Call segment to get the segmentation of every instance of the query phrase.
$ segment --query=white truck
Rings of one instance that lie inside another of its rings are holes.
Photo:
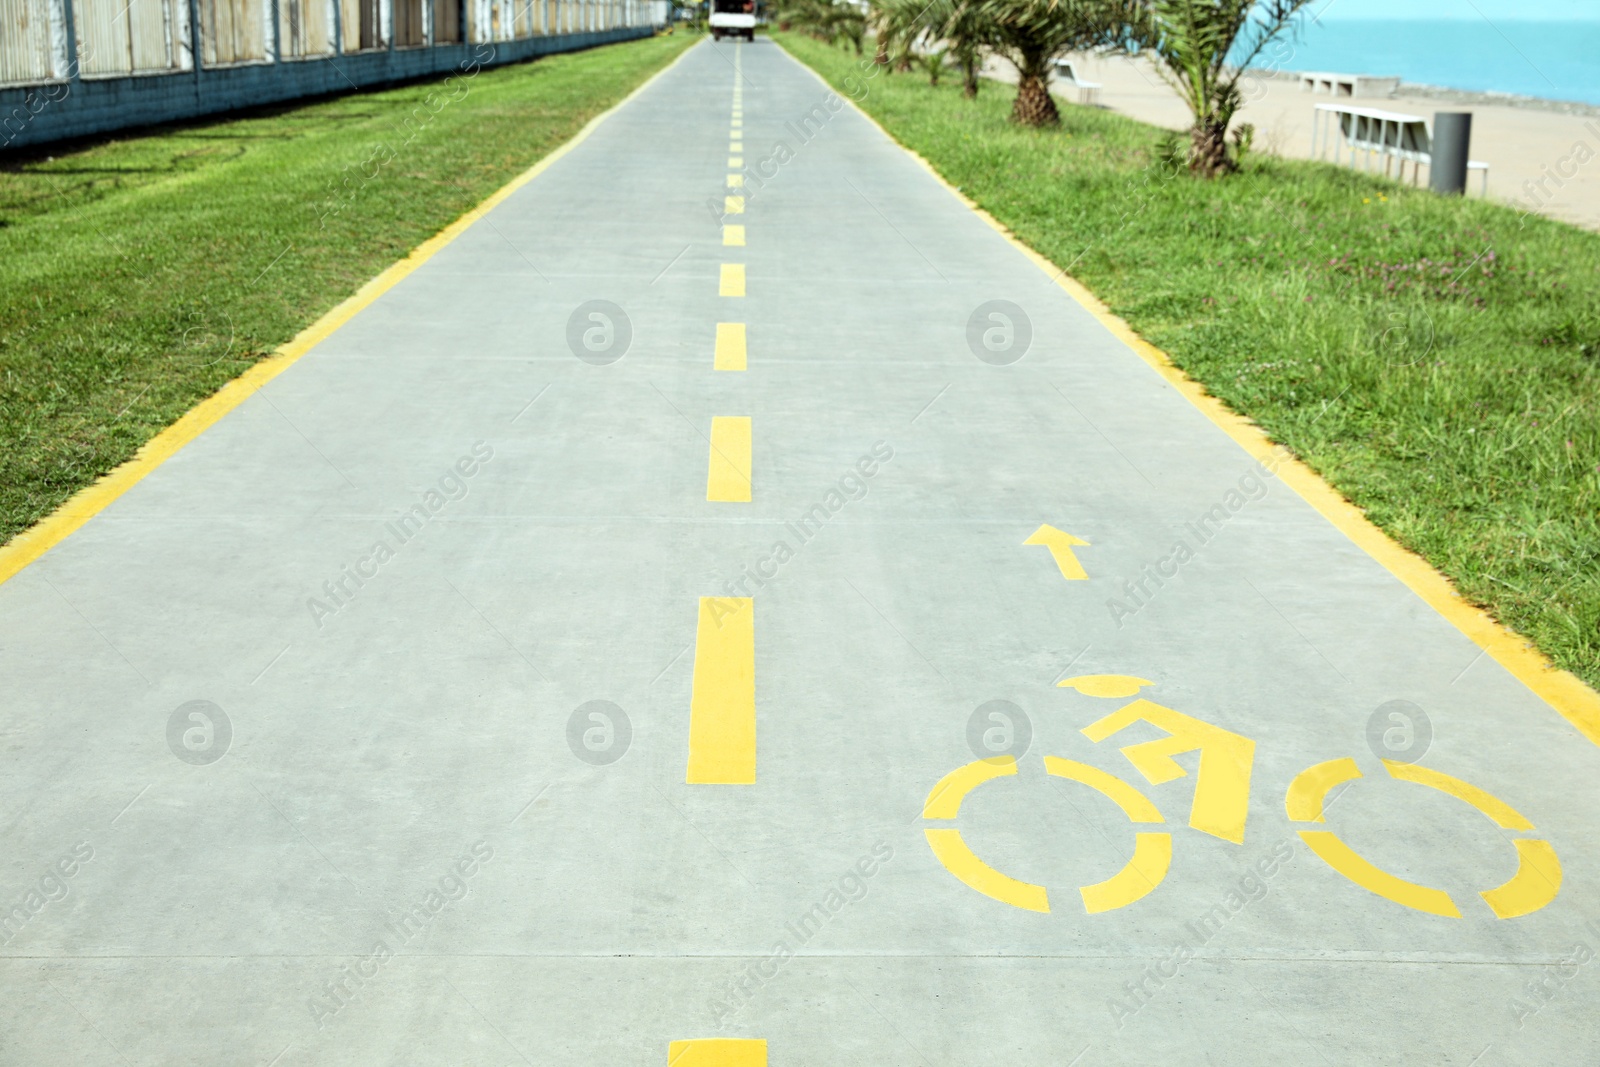
[[[709,20],[713,37],[719,40],[724,37],[742,37],[748,41],[753,41],[756,22],[756,0],[712,0],[712,8]]]

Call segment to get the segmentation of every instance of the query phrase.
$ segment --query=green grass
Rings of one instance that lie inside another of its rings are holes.
[[[1329,165],[1254,156],[1240,175],[1210,183],[1168,174],[1155,162],[1161,130],[1097,109],[1064,105],[1061,130],[1027,130],[1007,123],[1012,89],[987,81],[977,101],[964,100],[950,78],[937,90],[914,73],[863,78],[856,56],[790,32],[773,38],[859,102],[892,133],[1034,248],[1070,272],[1211,392],[1303,458],[1391,535],[1453,579],[1459,590],[1592,685],[1600,684],[1600,235],[1479,200],[1449,199]]]
[[[31,525],[75,492],[128,458],[148,439],[558,145],[694,42],[680,33],[394,89],[253,113],[249,117],[163,129],[0,166],[0,542]]]

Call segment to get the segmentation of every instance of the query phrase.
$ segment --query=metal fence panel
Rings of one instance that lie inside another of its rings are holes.
[[[76,0],[73,9],[78,51],[78,72],[85,77],[126,75],[133,73],[155,73],[189,69],[190,61],[186,45],[190,33],[187,0]]]
[[[383,31],[382,13],[379,0],[341,0],[341,26],[343,51],[347,53],[386,47]]]
[[[132,68],[127,15],[131,9],[124,7],[120,0],[79,0],[74,5],[74,17],[80,76],[115,75],[130,73]]]
[[[333,55],[333,0],[279,0],[279,45],[281,57],[286,59]]]
[[[426,32],[424,23],[423,0],[393,0],[394,38],[396,47],[411,47],[420,46],[426,43]]]
[[[51,5],[48,0],[0,0],[0,84],[24,84],[47,81],[59,76],[56,66],[56,52],[51,23]]]
[[[432,39],[434,43],[457,43],[462,40],[461,33],[460,0],[433,0]]]
[[[267,9],[263,0],[199,0],[201,18],[203,62],[209,66],[266,60],[268,56],[266,43]]]
[[[522,21],[519,17],[519,0],[469,0],[472,40],[480,42],[503,41],[526,35],[520,31]]]
[[[40,85],[76,77],[95,79],[193,70],[195,36],[205,67],[272,61],[274,35],[282,59],[299,59],[386,48],[391,36],[399,47],[415,47],[463,42],[485,43],[622,26],[660,18],[666,0],[197,0],[199,33],[192,28],[190,0],[71,0],[77,60],[70,64],[65,0],[0,0],[0,87]]]
[[[133,71],[171,70],[176,68],[180,39],[176,33],[180,16],[178,0],[134,0],[129,4],[130,44]],[[182,3],[183,15],[187,15],[187,3]]]

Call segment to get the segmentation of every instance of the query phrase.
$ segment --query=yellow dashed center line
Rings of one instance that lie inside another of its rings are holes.
[[[669,1067],[768,1067],[766,1040],[716,1038],[673,1041],[669,1044]]]
[[[717,416],[713,418],[708,467],[707,500],[711,502],[750,502],[752,493],[751,474],[752,427],[750,417]]]
[[[753,598],[700,598],[692,685],[686,782],[690,784],[753,784],[756,779],[756,731]],[[719,416],[712,418],[705,498],[712,503],[749,503],[752,498],[752,419],[745,416]],[[670,1042],[669,1061],[676,1067],[766,1067],[766,1042],[753,1040],[703,1039]],[[745,371],[747,364],[746,323],[718,322],[712,363],[715,371]],[[737,49],[726,189],[744,189],[741,97],[739,85],[739,53]],[[719,275],[719,296],[743,298],[747,292],[744,263],[722,263]],[[723,246],[745,246],[745,226],[725,223],[722,228]],[[731,193],[724,200],[724,215],[743,215],[746,197]]]
[[[718,323],[717,328],[714,355],[714,369],[720,371],[744,371],[746,367],[747,348],[746,337],[746,325],[742,323]]]
[[[686,783],[691,784],[753,784],[756,780],[756,737],[753,598],[726,598],[700,597],[693,676]],[[725,1065],[750,1062],[726,1057],[673,1061]]]

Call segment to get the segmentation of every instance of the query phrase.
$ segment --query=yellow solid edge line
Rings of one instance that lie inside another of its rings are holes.
[[[1531,839],[1514,839],[1519,858],[1519,865],[1513,877],[1501,886],[1479,893],[1499,919],[1515,918],[1537,911],[1555,898],[1562,884],[1562,870],[1557,854],[1548,841]]]
[[[707,500],[713,502],[749,502],[751,498],[751,462],[752,440],[751,418],[719,416],[713,418],[708,467]]]
[[[745,227],[741,224],[725,224],[722,229],[724,246],[730,246],[741,247],[745,246]]]
[[[1302,831],[1298,832],[1309,847],[1332,868],[1359,886],[1396,903],[1427,913],[1461,919],[1461,914],[1450,896],[1444,891],[1412,883],[1392,875],[1373,865],[1348,846],[1331,831]]]
[[[743,264],[721,264],[719,279],[719,295],[726,297],[742,297],[746,295],[746,285],[745,268]]]
[[[756,780],[756,731],[753,598],[701,597],[699,605],[690,712],[689,747],[686,776],[687,784],[753,784]]]
[[[1164,819],[1152,801],[1129,783],[1106,771],[1075,761],[1048,755],[1043,759],[1047,773],[1084,784],[1100,792],[1118,805],[1132,823],[1162,823]]]
[[[134,456],[69,498],[50,514],[0,547],[0,583],[4,583],[99,513],[174,454],[288,368],[302,356],[426,262],[478,220],[590,136],[598,126],[661,78],[688,55],[691,47],[610,108],[591,119],[575,135],[490,196],[363,285],[352,295],[262,360],[197,405],[141,446]]]
[[[925,802],[922,814],[924,818],[941,819],[953,819],[958,816],[960,806],[966,795],[979,785],[994,778],[1017,774],[1015,758],[1008,755],[981,759],[962,766],[945,775],[931,790]]]
[[[1167,832],[1138,832],[1133,856],[1125,866],[1109,879],[1080,889],[1086,913],[1095,914],[1126,906],[1140,899],[1155,889],[1162,881],[1169,870],[1172,856],[1171,834]]]
[[[1534,825],[1508,804],[1482,789],[1447,774],[1414,764],[1383,759],[1383,763],[1393,778],[1429,786],[1471,804],[1503,829],[1522,831],[1534,831]]]
[[[992,868],[976,856],[965,843],[957,829],[925,829],[925,834],[935,855],[948,870],[966,885],[989,897],[1022,909],[1044,913],[1049,913],[1048,893],[1044,887],[1014,879]]]
[[[852,100],[842,97],[854,110],[910,156],[941,185],[1041,269],[1120,340],[1126,344],[1256,460],[1272,460],[1279,477],[1333,525],[1593,742],[1600,747],[1600,695],[1575,675],[1555,667],[1524,638],[1506,628],[1483,611],[1465,602],[1447,579],[1423,559],[1397,543],[1304,463],[1289,456],[1252,421],[1234,412],[1176,366],[1168,355],[1142,338],[1085,287],[1030,247],[948,181],[924,157],[903,145]],[[826,80],[798,59],[794,60],[832,92]]]
[[[747,354],[746,323],[717,323],[714,353],[714,369],[720,371],[746,371]]]
[[[1324,823],[1323,803],[1327,793],[1339,783],[1363,777],[1353,758],[1345,757],[1324,762],[1305,769],[1293,779],[1287,791],[1285,800],[1287,816],[1291,821]]]
[[[763,1039],[702,1038],[670,1041],[668,1053],[668,1067],[767,1067],[767,1042]]]

